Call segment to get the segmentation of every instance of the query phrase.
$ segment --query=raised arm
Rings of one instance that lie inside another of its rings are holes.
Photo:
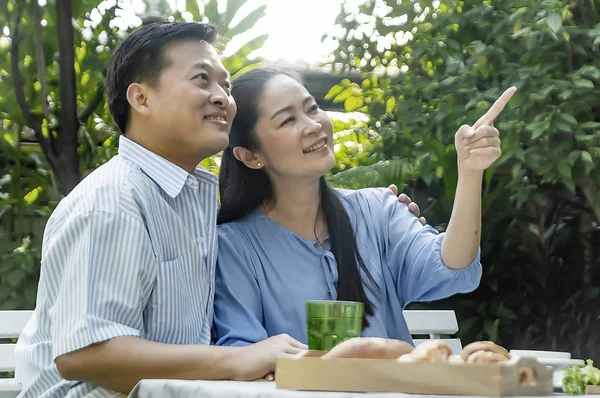
[[[473,127],[466,125],[462,126],[455,135],[455,144],[458,156],[458,181],[452,213],[442,246],[442,258],[447,266],[456,269],[467,267],[477,256],[481,234],[481,201],[483,172],[501,156],[501,144],[498,130],[493,126],[493,122],[503,109],[517,89],[513,87],[504,92],[485,115],[478,120]]]

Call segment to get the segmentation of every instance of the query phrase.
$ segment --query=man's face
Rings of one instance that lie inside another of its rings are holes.
[[[148,90],[149,122],[160,147],[159,151],[169,154],[171,158],[178,156],[176,163],[185,163],[191,161],[198,161],[219,152],[228,146],[231,124],[237,109],[230,90],[231,86],[229,74],[222,64],[215,48],[206,42],[189,40],[175,43],[165,48],[164,55],[170,63],[162,71],[158,82]]]

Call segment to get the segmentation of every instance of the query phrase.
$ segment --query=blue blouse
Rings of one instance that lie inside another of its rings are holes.
[[[324,242],[325,250],[315,241],[304,239],[255,210],[245,218],[219,226],[219,245],[216,275],[214,322],[217,336],[217,345],[244,345],[254,343],[285,332],[302,343],[307,343],[305,304],[307,300],[337,299],[337,266],[327,238]],[[461,270],[453,270],[444,264],[441,257],[441,245],[444,234],[429,226],[422,226],[415,215],[387,189],[368,188],[359,190],[337,190],[355,231],[359,252],[377,284],[379,292],[375,295],[365,288],[368,297],[375,306],[374,315],[369,318],[370,324],[361,335],[399,339],[413,343],[402,312],[406,305],[415,301],[430,301],[474,290],[480,282],[482,270],[479,252],[473,263]]]

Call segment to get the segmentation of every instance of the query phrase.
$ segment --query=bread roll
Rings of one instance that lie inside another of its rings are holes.
[[[461,357],[464,361],[469,362],[468,359],[471,355],[479,351],[496,353],[500,356],[489,356],[481,355],[477,358],[488,358],[482,360],[484,361],[488,359],[494,362],[500,362],[492,359],[497,358],[499,359],[502,355],[507,362],[511,357],[506,349],[490,341],[482,341],[469,344],[462,349]]]
[[[462,359],[460,355],[451,355],[448,360],[449,363],[452,364],[460,364],[465,363],[463,359]]]
[[[452,354],[451,348],[444,342],[440,340],[431,340],[418,345],[411,353],[402,356],[397,360],[400,362],[433,362],[437,363],[442,362],[448,362],[449,358]]]
[[[503,353],[494,352],[490,351],[485,351],[481,350],[475,352],[468,356],[466,362],[469,363],[479,364],[484,363],[491,363],[506,362],[511,358],[509,356]]]
[[[338,344],[321,358],[325,359],[340,358],[386,359],[395,359],[404,354],[412,352],[414,348],[409,344],[401,340],[369,337],[356,337]]]

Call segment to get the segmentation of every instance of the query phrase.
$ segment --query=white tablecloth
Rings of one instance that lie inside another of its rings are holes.
[[[401,398],[424,398],[430,396],[392,393],[356,393],[322,392],[294,391],[276,389],[275,382],[258,381],[254,382],[219,381],[194,381],[172,380],[142,380],[134,389],[128,398],[167,398],[187,397],[206,398]],[[430,398],[445,398],[446,396],[437,395]],[[456,396],[447,396],[447,398],[456,398]]]

